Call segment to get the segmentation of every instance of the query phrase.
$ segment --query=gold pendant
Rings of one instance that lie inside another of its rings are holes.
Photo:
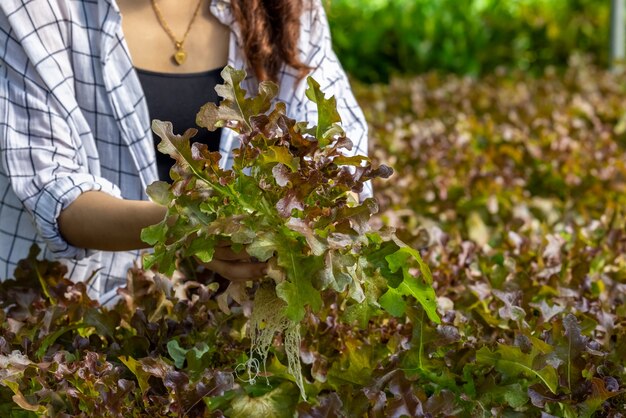
[[[174,61],[179,65],[181,65],[185,62],[186,58],[186,52],[182,50],[178,50],[173,56]]]
[[[181,65],[185,62],[187,54],[186,53],[183,49],[181,44],[177,42],[176,46],[177,50],[173,56],[173,60],[179,65]]]

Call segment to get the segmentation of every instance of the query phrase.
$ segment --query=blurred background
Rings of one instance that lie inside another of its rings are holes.
[[[623,0],[327,0],[327,9],[337,55],[352,78],[353,89],[369,123],[370,157],[395,169],[390,180],[373,183],[380,209],[375,221],[394,227],[402,239],[420,250],[431,269],[440,306],[448,306],[444,324],[459,333],[454,343],[428,343],[423,363],[412,361],[410,349],[401,360],[416,393],[426,387],[430,403],[447,390],[458,396],[449,409],[450,416],[493,416],[622,417],[626,415],[626,106],[626,73],[623,58],[624,42],[611,42],[612,34],[624,35],[624,13],[612,13],[612,6]],[[542,356],[522,353],[562,353],[565,345],[558,342],[570,320],[580,329],[574,333],[599,348],[600,356],[579,352],[545,369],[559,378],[529,377],[509,365],[522,364],[543,368]],[[475,369],[469,381],[466,374],[476,361],[485,364],[487,350],[495,368]],[[545,383],[552,379],[567,385],[554,390]],[[520,314],[514,320],[511,308]]]
[[[547,66],[564,67],[573,53],[588,54],[597,65],[606,65],[608,60],[611,4],[610,0],[329,0],[327,4],[328,16],[337,54],[348,72],[356,79],[367,82],[386,82],[394,74],[417,74],[433,70],[475,75],[485,74],[500,66],[532,72],[540,72]]]

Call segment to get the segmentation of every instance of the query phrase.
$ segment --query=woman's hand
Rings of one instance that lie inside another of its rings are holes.
[[[261,279],[266,276],[267,270],[267,263],[254,261],[245,250],[236,253],[232,248],[230,242],[222,242],[215,249],[213,258],[210,262],[202,264],[207,268],[232,282],[242,282]]]

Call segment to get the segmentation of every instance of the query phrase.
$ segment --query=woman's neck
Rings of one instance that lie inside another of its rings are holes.
[[[123,31],[135,66],[147,70],[166,73],[192,73],[204,71],[224,66],[227,62],[230,30],[216,19],[209,10],[210,2],[202,0],[201,7],[190,27],[199,0],[156,0],[158,14],[150,0],[118,0],[122,18]],[[178,65],[172,57],[179,50],[164,26],[168,27],[175,40],[181,41],[189,27],[188,33],[181,48],[184,53],[184,62]]]

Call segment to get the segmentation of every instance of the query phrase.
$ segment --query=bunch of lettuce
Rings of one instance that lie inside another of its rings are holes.
[[[205,104],[197,115],[197,125],[208,129],[227,128],[239,133],[241,144],[235,151],[232,169],[222,169],[219,163],[220,153],[209,151],[207,145],[190,141],[198,131],[189,128],[182,136],[174,134],[172,123],[155,120],[151,128],[162,139],[157,149],[176,160],[171,170],[172,183],[156,182],[148,187],[151,200],[167,207],[167,216],[162,222],[143,230],[142,239],[154,247],[154,251],[145,257],[144,265],[170,275],[176,270],[178,260],[193,257],[205,262],[211,261],[216,247],[225,240],[231,241],[234,250],[245,249],[250,256],[269,264],[271,272],[262,283],[251,287],[233,282],[222,296],[222,308],[228,309],[226,298],[231,297],[240,303],[247,293],[252,293],[253,310],[249,328],[252,341],[248,370],[256,374],[264,363],[276,333],[282,333],[290,370],[305,397],[299,359],[300,324],[308,312],[314,315],[323,305],[322,291],[331,290],[345,295],[346,318],[364,323],[382,308],[395,315],[401,315],[410,303],[418,302],[432,321],[439,322],[431,274],[418,251],[405,245],[388,229],[374,230],[369,223],[370,217],[379,209],[374,197],[359,202],[353,196],[362,192],[366,182],[378,177],[388,178],[393,171],[385,165],[374,168],[367,156],[348,156],[342,151],[351,149],[353,145],[342,129],[334,97],[327,99],[316,81],[309,77],[306,96],[318,106],[318,120],[314,126],[288,118],[284,103],[274,100],[279,88],[272,82],[261,82],[256,97],[249,97],[239,84],[246,78],[246,72],[228,67],[221,72],[225,83],[215,88],[223,99],[219,105]]]

